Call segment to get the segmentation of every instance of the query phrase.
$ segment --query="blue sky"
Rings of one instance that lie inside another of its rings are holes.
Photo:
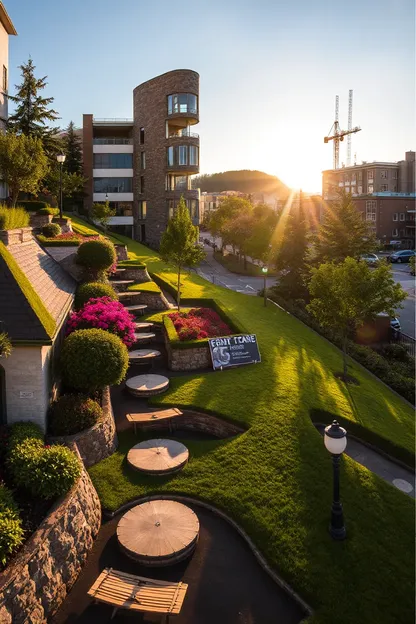
[[[290,185],[312,191],[321,189],[321,169],[332,167],[332,145],[323,145],[323,139],[333,123],[335,94],[340,94],[340,126],[347,128],[348,89],[354,89],[353,125],[360,125],[363,130],[352,138],[352,152],[357,154],[357,160],[400,160],[406,150],[415,149],[415,20],[413,0],[284,0],[199,0],[176,2],[172,0],[73,0],[66,2],[51,0],[3,0],[18,32],[18,37],[10,38],[10,87],[20,80],[18,66],[32,55],[39,76],[48,75],[47,95],[53,95],[64,127],[71,119],[81,126],[83,113],[92,113],[98,117],[132,117],[132,88],[152,77],[176,68],[191,68],[201,73],[200,100],[201,172],[209,173],[231,169],[260,169],[277,176]],[[345,141],[340,160],[345,160]]]

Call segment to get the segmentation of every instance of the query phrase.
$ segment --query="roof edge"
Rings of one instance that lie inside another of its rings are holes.
[[[0,0],[0,21],[3,25],[8,35],[17,35],[17,32],[10,17],[9,16],[2,2]]]

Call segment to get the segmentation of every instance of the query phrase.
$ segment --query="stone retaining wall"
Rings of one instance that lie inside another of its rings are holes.
[[[165,329],[163,329],[164,340],[168,356],[168,366],[171,371],[187,371],[203,369],[212,367],[212,362],[208,345],[186,349],[172,348]]]
[[[101,523],[101,508],[99,498],[87,473],[84,468],[80,478],[70,492],[56,503],[35,533],[31,536],[18,554],[0,575],[0,624],[46,624],[50,616],[57,611],[77,578],[98,533]]]
[[[140,430],[148,431],[153,430],[169,429],[169,431],[182,430],[188,430],[202,432],[216,437],[222,439],[234,436],[244,432],[243,428],[222,419],[213,415],[192,410],[187,409],[183,410],[183,416],[178,416],[168,421],[161,421],[144,425],[140,425]]]
[[[107,387],[103,390],[102,406],[104,414],[102,419],[93,426],[79,433],[69,436],[49,437],[48,441],[56,443],[70,445],[75,442],[83,462],[86,467],[90,467],[114,453],[118,445],[118,441],[111,401],[109,388]]]
[[[134,298],[134,303],[143,304],[147,305],[149,310],[156,311],[169,309],[169,304],[163,293],[145,292],[147,291],[140,292],[140,297]]]
[[[126,270],[121,271],[120,275],[120,279],[133,280],[137,282],[147,282],[152,281],[148,273],[147,268],[141,268],[133,267],[129,268],[125,267],[120,267]]]

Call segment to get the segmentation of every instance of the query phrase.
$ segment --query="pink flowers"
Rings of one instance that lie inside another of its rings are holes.
[[[130,314],[120,302],[111,300],[108,296],[99,298],[91,299],[78,311],[71,314],[68,320],[67,327],[67,335],[78,329],[100,328],[114,334],[118,335],[126,346],[129,347],[135,343],[135,335],[134,316]]]
[[[100,235],[98,235],[90,236],[86,237],[78,233],[72,232],[65,232],[67,233],[62,233],[54,238],[54,240],[78,240],[81,242],[92,240],[101,238],[100,237]]]
[[[188,312],[172,313],[168,315],[172,321],[181,341],[210,338],[220,336],[228,335],[232,333],[231,329],[228,326],[215,311],[209,308],[195,308]]]

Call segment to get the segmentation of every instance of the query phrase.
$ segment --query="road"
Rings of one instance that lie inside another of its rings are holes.
[[[410,275],[410,268],[409,264],[392,264],[393,276],[396,282],[401,284],[404,290],[408,293],[408,297],[403,303],[403,309],[396,311],[402,327],[402,332],[414,338],[416,337],[415,326],[415,306],[416,302],[415,291],[415,277]]]

